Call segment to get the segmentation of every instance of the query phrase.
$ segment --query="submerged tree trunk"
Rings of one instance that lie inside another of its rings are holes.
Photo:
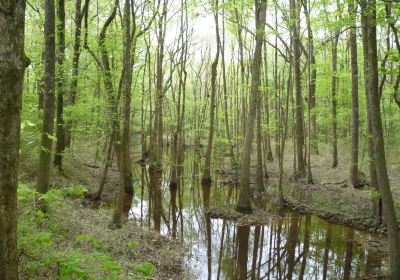
[[[240,191],[237,205],[237,209],[239,212],[248,213],[252,212],[250,197],[250,165],[252,142],[253,144],[254,126],[256,117],[258,97],[260,93],[259,87],[260,83],[260,74],[262,59],[262,49],[264,37],[266,17],[266,0],[257,0],[255,3],[255,13],[256,25],[255,48],[251,68],[251,78],[252,76],[250,98],[248,114],[246,126],[246,132],[242,160],[242,165],[240,175]]]
[[[164,51],[165,28],[168,2],[167,0],[164,0],[162,13],[161,13],[158,24],[158,43],[156,65],[156,79],[155,98],[155,102],[154,123],[150,140],[150,163],[149,170],[152,171],[158,170],[162,170],[163,136],[163,102],[164,98],[163,77],[164,73],[163,69]]]
[[[0,4],[0,116],[0,278],[6,280],[18,280],[17,238],[17,195],[20,137],[20,122],[24,74],[25,69],[29,63],[24,51],[24,41],[25,1],[17,1],[2,1]]]
[[[49,187],[49,181],[52,146],[53,131],[54,127],[55,95],[54,96],[55,90],[55,9],[54,0],[45,0],[45,22],[44,26],[45,42],[45,55],[44,60],[45,64],[44,81],[44,105],[43,124],[41,136],[41,144],[38,175],[36,188],[39,193],[43,194],[47,192]]]

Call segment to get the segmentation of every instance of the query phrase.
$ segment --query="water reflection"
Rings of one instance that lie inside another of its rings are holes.
[[[133,208],[130,215],[142,220],[143,226],[149,226],[162,234],[189,244],[192,249],[188,262],[190,271],[196,279],[378,279],[370,277],[382,275],[382,270],[385,264],[385,255],[374,247],[364,245],[372,240],[380,240],[379,236],[355,230],[351,228],[329,223],[314,216],[289,213],[278,215],[267,224],[248,225],[236,224],[232,221],[213,218],[204,210],[211,206],[230,204],[234,204],[237,198],[237,191],[235,187],[222,184],[216,180],[212,186],[202,185],[192,173],[185,174],[185,166],[190,170],[194,166],[193,162],[184,164],[177,187],[169,187],[168,181],[170,175],[166,172],[146,174],[147,169],[142,167],[138,181],[149,183],[142,189],[141,198]],[[265,209],[266,213],[275,210],[267,203],[255,203],[255,207]]]

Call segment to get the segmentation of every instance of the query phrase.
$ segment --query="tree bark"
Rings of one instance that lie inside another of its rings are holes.
[[[352,87],[352,145],[351,160],[350,175],[351,181],[354,187],[358,187],[360,183],[358,179],[358,156],[359,134],[359,117],[358,94],[358,75],[357,52],[357,48],[356,29],[355,31],[356,23],[356,13],[353,0],[351,0],[348,5],[348,8],[351,21],[350,36],[349,41],[350,39],[351,65]]]
[[[368,51],[368,19],[366,12],[361,12],[362,36],[363,45],[364,61],[364,90],[366,95],[367,107],[367,112],[371,104],[369,92],[369,67],[368,65],[369,63],[367,55]],[[368,129],[367,133],[367,143],[369,159],[370,186],[378,191],[379,191],[379,187],[377,175],[375,156],[373,132],[372,129],[372,118],[371,114],[367,114]],[[377,221],[381,222],[382,215],[382,211],[381,199],[374,198],[372,199],[373,209],[373,214]],[[361,5],[362,10],[365,11],[366,9],[366,2],[362,0]]]
[[[363,12],[368,14],[368,20],[369,24],[367,30],[363,31],[368,33],[368,37],[367,46],[368,52],[366,53],[368,61],[368,93],[370,100],[370,105],[368,109],[368,113],[371,117],[371,121],[374,140],[374,145],[376,164],[376,169],[380,195],[381,195],[383,204],[383,212],[388,232],[388,246],[390,265],[389,279],[400,279],[400,238],[398,224],[395,211],[387,170],[381,115],[380,108],[380,98],[378,94],[378,62],[377,53],[376,18],[376,0],[369,0],[364,7]]]
[[[54,127],[55,95],[55,9],[54,0],[45,0],[45,22],[44,26],[45,42],[45,55],[44,60],[45,64],[44,81],[44,105],[43,124],[41,136],[41,144],[38,175],[36,188],[38,192],[43,194],[47,192],[49,187],[50,164],[51,160],[53,131]]]
[[[331,86],[332,120],[332,158],[333,156],[332,163],[332,167],[335,168],[338,166],[338,155],[337,144],[338,140],[337,131],[337,79],[337,48],[339,37],[338,33],[331,39],[332,55],[332,71]]]
[[[130,116],[132,77],[133,66],[131,49],[132,47],[131,24],[131,11],[130,0],[125,0],[124,8],[123,21],[123,65],[124,69],[123,74],[122,90],[124,99],[122,132],[121,143],[121,155],[119,183],[119,189],[117,201],[112,220],[111,226],[115,228],[121,227],[121,221],[122,213],[128,214],[132,203],[133,195],[133,191],[130,155]]]
[[[300,56],[300,42],[299,25],[300,23],[298,6],[295,0],[290,0],[291,28],[293,51],[294,78],[296,98],[295,106],[296,118],[295,126],[296,134],[296,139],[297,167],[297,171],[296,178],[304,178],[306,174],[304,156],[303,157],[304,139],[303,114],[302,102],[301,81]]]
[[[71,69],[71,81],[69,90],[68,103],[70,105],[74,105],[76,101],[77,89],[78,84],[79,66],[81,50],[81,33],[82,21],[88,7],[90,0],[85,0],[84,6],[85,7],[81,8],[82,2],[81,0],[76,0],[75,17],[74,21],[75,21],[74,41],[73,46],[72,71]],[[65,126],[64,134],[65,132],[65,138],[64,143],[65,147],[69,147],[71,142],[71,128],[72,124],[68,123]]]
[[[264,39],[266,16],[266,0],[256,0],[255,5],[256,31],[255,42],[255,48],[251,68],[251,90],[248,114],[246,125],[246,132],[242,159],[242,163],[240,175],[240,191],[237,206],[237,211],[244,213],[252,213],[252,208],[250,198],[250,165],[252,142],[253,144],[254,126],[256,117],[258,97],[260,94],[260,74],[262,59],[262,48]]]
[[[57,32],[57,63],[56,84],[57,102],[56,125],[56,148],[54,160],[54,164],[61,172],[62,166],[62,154],[65,148],[64,145],[64,122],[63,118],[65,83],[64,72],[65,50],[65,0],[58,0],[57,5],[57,26],[56,24]]]
[[[309,46],[308,50],[309,54],[310,74],[309,92],[308,105],[310,107],[311,115],[311,125],[310,129],[312,134],[308,136],[311,138],[311,146],[313,151],[317,154],[319,154],[318,145],[317,132],[317,128],[316,115],[314,111],[316,104],[316,80],[317,74],[315,54],[314,47],[313,33],[311,25],[310,12],[307,3],[308,0],[302,0],[307,27],[308,39],[308,44]]]
[[[217,69],[219,60],[220,52],[220,48],[218,47],[220,44],[219,26],[218,19],[218,0],[216,0],[214,10],[215,8],[214,16],[216,32],[217,50],[216,55],[212,64],[211,69],[211,85],[210,108],[210,114],[209,133],[205,161],[204,168],[202,176],[202,184],[211,184],[211,161],[213,140],[214,136],[215,116],[215,106],[216,108],[215,102],[217,90],[216,85],[217,73]]]
[[[20,122],[24,74],[25,69],[29,64],[29,59],[25,56],[24,47],[25,1],[17,1],[4,1],[0,2],[0,116],[0,278],[6,280],[18,280],[17,238],[17,195],[20,134]]]

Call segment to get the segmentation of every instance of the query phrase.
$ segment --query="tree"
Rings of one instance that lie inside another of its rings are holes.
[[[306,173],[305,166],[305,162],[303,154],[304,143],[303,112],[301,82],[300,55],[301,55],[300,48],[300,36],[299,32],[300,24],[300,19],[299,14],[300,12],[298,3],[294,0],[290,0],[290,21],[291,39],[293,47],[293,54],[294,78],[295,93],[296,99],[295,107],[296,119],[295,123],[296,139],[297,167],[297,172],[296,176],[299,178],[305,177]]]
[[[399,227],[395,211],[387,170],[381,114],[380,107],[380,98],[378,94],[378,69],[377,46],[377,38],[376,29],[377,25],[376,8],[376,0],[371,0],[367,1],[363,0],[361,5],[363,14],[368,18],[368,23],[367,28],[362,30],[368,35],[367,48],[368,52],[363,54],[367,57],[368,63],[368,94],[369,100],[368,113],[370,116],[374,142],[374,147],[376,166],[376,170],[379,188],[379,192],[382,198],[383,206],[383,212],[388,232],[388,245],[390,265],[389,279],[400,279],[400,240]]]
[[[360,183],[358,179],[358,154],[359,132],[359,116],[358,93],[358,72],[357,51],[356,26],[356,17],[355,19],[356,12],[353,1],[350,1],[348,5],[348,9],[351,22],[349,38],[350,43],[351,61],[352,90],[352,146],[351,161],[350,174],[351,182],[354,187],[358,187]]]
[[[74,36],[73,51],[71,80],[69,89],[68,98],[68,104],[73,106],[76,102],[77,89],[78,85],[79,69],[81,50],[81,35],[82,21],[84,16],[87,12],[90,0],[85,0],[83,8],[82,5],[82,0],[76,0],[75,16],[74,20],[75,24]],[[69,148],[71,140],[71,123],[66,123],[64,133],[65,133],[64,146]]]
[[[65,0],[57,0],[57,21],[56,25],[57,33],[57,52],[56,56],[57,60],[56,86],[57,98],[56,128],[56,148],[54,160],[54,165],[58,167],[61,172],[62,166],[62,154],[65,148],[64,145],[65,140],[64,137],[64,120],[63,116],[64,106],[65,81],[64,74],[65,46]]]
[[[248,115],[246,125],[246,132],[243,150],[241,171],[240,174],[240,191],[237,205],[237,209],[239,212],[248,213],[252,212],[250,197],[250,168],[251,150],[253,141],[254,129],[254,125],[256,120],[257,108],[257,102],[260,100],[258,96],[260,95],[260,77],[262,58],[262,48],[264,39],[266,16],[266,1],[262,0],[255,0],[255,19],[256,25],[255,48],[251,66],[251,88]]]
[[[209,131],[206,154],[203,172],[202,177],[202,184],[211,185],[211,161],[213,140],[214,136],[215,124],[215,102],[217,89],[216,85],[217,73],[217,69],[219,60],[220,52],[220,41],[218,17],[218,0],[215,1],[215,6],[213,7],[214,11],[214,15],[216,35],[217,49],[215,57],[213,62],[211,66],[211,85],[210,108],[209,127]]]
[[[25,69],[30,63],[24,52],[25,24],[25,1],[2,1],[0,5],[0,118],[0,226],[0,271],[1,279],[8,280],[18,280],[17,238],[17,196],[18,174],[20,140],[21,112],[23,86]]]
[[[123,68],[124,66],[122,88],[124,100],[123,115],[123,124],[122,133],[120,174],[119,183],[119,189],[118,196],[111,224],[112,227],[121,227],[121,218],[124,207],[124,196],[131,193],[133,198],[133,192],[130,158],[130,114],[131,98],[132,76],[132,57],[131,50],[132,46],[131,27],[131,11],[130,0],[125,0],[123,18],[123,60]],[[130,204],[128,200],[128,212],[132,201],[130,198]]]
[[[36,188],[38,192],[43,194],[47,192],[49,187],[50,164],[51,160],[53,135],[55,106],[55,9],[54,0],[45,0],[45,22],[44,27],[45,41],[44,62],[45,66],[44,73],[44,106],[43,123],[41,137],[41,144],[38,175]]]

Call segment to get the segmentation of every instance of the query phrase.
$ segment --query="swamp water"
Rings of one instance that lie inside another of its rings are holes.
[[[136,165],[134,175],[137,183],[135,187],[136,197],[129,216],[146,227],[153,228],[161,234],[186,244],[190,249],[185,267],[191,279],[381,279],[386,267],[385,238],[379,235],[357,230],[347,226],[334,224],[312,215],[304,215],[293,212],[278,213],[272,205],[266,202],[254,205],[258,216],[265,212],[265,217],[259,222],[253,219],[251,223],[233,221],[211,213],[206,209],[222,207],[228,210],[230,205],[234,208],[238,194],[237,187],[224,183],[227,177],[215,174],[212,187],[202,187],[199,180],[191,170],[199,170],[193,162],[182,165],[180,171],[180,188],[169,188],[170,171],[165,169],[163,174],[149,175],[147,167]]]

